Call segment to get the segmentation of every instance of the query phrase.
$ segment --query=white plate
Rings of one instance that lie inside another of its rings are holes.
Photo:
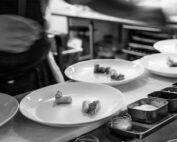
[[[145,68],[151,72],[155,74],[167,77],[172,77],[176,78],[177,76],[177,67],[170,67],[167,65],[167,61],[168,57],[169,57],[175,61],[177,61],[177,54],[163,53],[160,53],[156,54],[148,55],[142,58],[141,61]]]
[[[20,105],[20,110],[23,115],[32,120],[46,125],[52,126],[69,127],[76,126],[93,122],[108,118],[115,114],[117,112],[121,109],[124,102],[124,98],[122,93],[118,90],[112,87],[105,85],[100,84],[96,84],[77,82],[64,82],[66,83],[62,83],[46,87],[35,91],[31,93],[21,100]],[[101,104],[101,108],[100,110],[95,116],[91,117],[84,115],[81,110],[82,106],[83,100],[87,100],[91,101],[95,100],[99,100]],[[72,102],[71,104],[59,105],[55,105],[54,102],[54,97],[56,93],[59,89],[63,94],[63,95],[67,95],[72,97]]]
[[[13,97],[6,94],[0,93],[0,126],[4,125],[6,123],[12,118],[13,118],[18,111],[18,107],[19,105],[17,100]]]
[[[95,83],[101,83],[114,86],[116,85],[120,85],[131,81],[139,77],[144,73],[144,69],[143,66],[136,64],[132,62],[120,59],[97,59],[93,60],[90,60],[77,63],[70,66],[65,70],[65,75],[69,78],[76,81],[86,82]],[[118,81],[114,80],[111,79],[110,76],[103,74],[96,74],[93,72],[95,63],[101,65],[99,66],[110,67],[115,70],[119,73],[123,74],[125,77],[125,79],[123,80]]]
[[[167,40],[163,40],[156,42],[153,46],[154,48],[160,52],[165,53],[177,53],[177,39],[169,39]]]

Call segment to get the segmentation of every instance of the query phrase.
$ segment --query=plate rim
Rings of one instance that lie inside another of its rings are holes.
[[[119,95],[123,96],[121,97],[122,99],[122,104],[121,102],[119,110],[114,111],[111,115],[106,116],[106,117],[95,120],[89,122],[85,122],[72,124],[68,124],[54,123],[48,122],[50,123],[43,122],[45,121],[36,120],[33,118],[25,114],[23,111],[24,108],[22,108],[22,104],[25,99],[31,95],[33,95],[33,93],[40,90],[44,88],[47,88],[51,86],[59,85],[62,83],[59,83],[45,87],[38,89],[34,91],[33,91],[27,95],[20,101],[19,108],[20,113],[26,117],[27,118],[33,121],[34,122],[42,124],[49,126],[60,127],[72,127],[81,126],[87,124],[94,123],[102,120],[106,120],[111,117],[117,114],[124,105],[125,103],[125,97],[124,95],[120,90],[110,86],[103,84],[90,83],[84,82],[64,82],[61,84],[67,83],[65,84],[69,83],[73,83],[86,84],[97,85],[107,87],[114,90],[115,91],[119,93]]]
[[[120,85],[124,85],[122,84],[128,83],[136,79],[137,79],[142,76],[145,72],[144,68],[141,64],[137,64],[134,62],[123,59],[91,59],[93,60],[89,60],[78,62],[69,66],[64,70],[64,74],[70,79],[76,81],[90,83],[103,84],[113,86]],[[68,71],[68,69],[72,67],[77,65],[84,64],[86,62],[95,62],[98,61],[115,61],[113,62],[119,61],[127,63],[133,65],[137,65],[141,70],[140,74],[135,77],[131,78],[127,80],[117,81],[113,81],[109,83],[103,82],[91,82],[80,80],[75,79],[70,76],[68,76],[66,72]]]
[[[164,39],[166,40],[161,40],[156,42],[156,43],[153,44],[153,48],[157,50],[162,53],[173,53],[171,52],[165,52],[159,49],[161,48],[157,47],[160,46],[158,45],[164,43],[162,42],[172,41],[176,41],[177,44],[177,39]],[[176,50],[177,52],[177,49]]]
[[[10,99],[14,101],[13,102],[17,105],[14,106],[16,106],[14,110],[11,114],[9,113],[10,114],[9,117],[1,122],[0,123],[0,127],[7,123],[8,122],[16,115],[19,110],[19,104],[17,100],[17,99],[10,95],[5,93],[0,93],[0,95],[3,95],[9,98],[12,98]]]
[[[157,53],[153,54],[147,55],[140,59],[141,64],[143,65],[145,69],[152,73],[160,76],[173,78],[177,78],[177,73],[170,73],[172,74],[159,71],[153,70],[151,69],[153,68],[148,68],[145,64],[147,63],[145,63],[147,60],[148,59],[155,56],[162,56],[166,55],[164,56],[170,55],[168,56],[172,55],[176,55],[177,57],[177,53]]]

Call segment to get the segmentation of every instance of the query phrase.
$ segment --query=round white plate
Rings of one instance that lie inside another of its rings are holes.
[[[110,117],[119,111],[124,103],[124,98],[122,93],[118,90],[112,87],[105,85],[101,84],[97,84],[78,82],[64,82],[66,83],[62,83],[42,88],[31,93],[21,100],[20,105],[20,110],[23,115],[32,120],[43,124],[51,126],[70,127],[90,123],[108,118]],[[92,117],[83,114],[81,108],[82,108],[82,104],[84,100],[92,101],[97,100],[99,100],[101,104],[101,108],[97,114]],[[71,96],[72,98],[72,103],[70,104],[55,105],[54,101],[55,93],[59,90],[63,93],[63,96]]]
[[[146,69],[155,74],[167,77],[172,77],[176,78],[177,76],[177,67],[169,67],[167,64],[167,60],[169,56],[172,60],[177,61],[177,54],[167,53],[159,53],[157,54],[148,55],[144,57],[141,59],[141,63],[143,64]]]
[[[0,93],[0,126],[4,125],[6,123],[12,118],[13,118],[18,111],[18,106],[19,106],[18,102],[15,98],[11,96],[6,94]]]
[[[153,46],[154,48],[160,52],[165,53],[177,53],[177,39],[169,39],[167,40],[163,40],[156,42]]]
[[[116,85],[120,85],[131,81],[138,78],[139,77],[144,73],[144,69],[142,65],[136,64],[132,62],[120,59],[96,59],[94,60],[90,60],[77,63],[70,66],[65,70],[65,75],[69,78],[76,81],[86,82],[95,83],[101,83],[114,86]],[[111,67],[111,68],[116,70],[119,73],[123,74],[125,77],[125,79],[123,80],[117,81],[110,78],[110,76],[103,74],[96,74],[92,71],[94,71],[94,66],[95,64],[99,64],[100,66],[107,67]]]

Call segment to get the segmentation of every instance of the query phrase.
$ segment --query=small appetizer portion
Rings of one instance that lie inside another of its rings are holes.
[[[71,104],[72,100],[71,96],[65,96],[58,99],[55,99],[55,103],[58,104]]]
[[[118,73],[115,69],[111,69],[111,67],[102,67],[98,64],[95,64],[94,67],[94,73],[97,73],[109,75],[111,79],[118,81],[120,80],[124,80],[125,78],[126,77],[122,74]]]
[[[175,61],[169,57],[167,59],[167,65],[170,67],[177,67],[177,61]]]
[[[127,113],[124,112],[112,118],[110,122],[111,127],[122,130],[127,130],[125,131],[130,130],[131,130],[132,126],[132,120],[131,116]]]
[[[111,79],[118,80],[124,80],[124,75],[123,74],[119,74],[114,70],[112,70],[110,74]]]
[[[109,74],[111,69],[110,67],[102,67],[98,64],[95,64],[94,67],[94,73],[104,73],[102,74],[106,73],[104,74]]]
[[[84,114],[88,114],[88,115],[92,116],[96,114],[97,114],[101,107],[101,104],[99,100],[98,100],[91,102],[87,101],[83,101],[82,107],[82,111]]]
[[[72,100],[71,96],[63,96],[62,92],[61,91],[57,91],[56,95],[55,96],[55,104],[71,104]]]
[[[63,96],[62,92],[58,90],[55,96],[55,99],[60,99],[62,96],[63,98]]]

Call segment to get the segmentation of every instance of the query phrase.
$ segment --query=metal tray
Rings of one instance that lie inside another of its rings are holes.
[[[113,133],[124,136],[128,137],[132,137],[136,138],[141,139],[149,135],[158,130],[164,126],[177,119],[177,114],[175,113],[169,113],[168,115],[159,121],[155,123],[151,124],[145,124],[134,121],[132,122],[133,126],[131,130],[122,130],[114,128],[109,125],[109,121],[107,125],[107,126],[109,129],[111,133]]]

